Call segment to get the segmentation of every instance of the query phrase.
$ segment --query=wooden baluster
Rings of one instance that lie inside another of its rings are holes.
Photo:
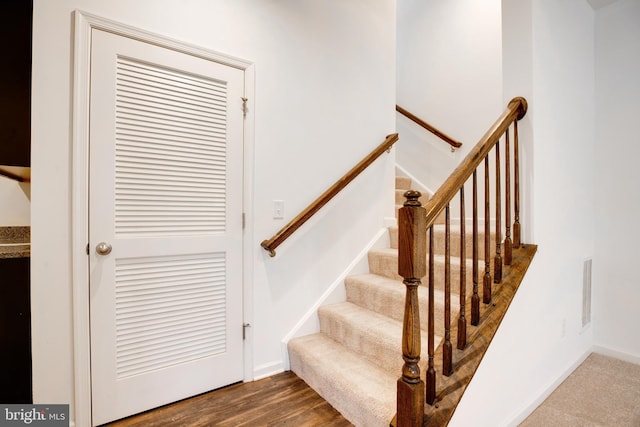
[[[521,244],[521,231],[519,214],[520,212],[520,190],[519,167],[519,153],[518,130],[518,122],[514,120],[514,193],[514,214],[515,218],[513,228],[513,248],[519,248]]]
[[[496,254],[494,258],[494,283],[500,283],[502,280],[502,267],[501,244],[502,239],[501,222],[501,176],[500,153],[500,141],[498,140],[495,146],[496,164],[496,232],[495,230],[496,238]]]
[[[435,338],[435,326],[434,289],[435,285],[434,280],[434,249],[433,226],[429,226],[429,246],[428,269],[428,368],[426,374],[426,403],[434,406],[436,398],[436,372],[434,366]]]
[[[477,170],[474,170],[473,174],[472,203],[473,204],[472,213],[472,270],[473,290],[471,312],[471,324],[476,327],[479,324],[480,316],[480,298],[478,293],[479,259],[478,219],[478,199]]]
[[[460,291],[459,300],[460,308],[458,322],[457,348],[461,350],[466,347],[466,331],[467,323],[465,311],[466,311],[466,228],[465,206],[464,189],[464,185],[460,189],[460,271]]]
[[[486,304],[490,304],[492,297],[492,282],[490,268],[490,252],[491,248],[490,241],[491,234],[490,225],[490,202],[489,179],[489,159],[487,155],[485,158],[485,178],[484,182],[485,186],[484,190],[485,196],[485,220],[484,235],[485,244],[484,249],[485,265],[485,269],[483,281],[483,302]]]
[[[505,224],[506,228],[504,246],[504,265],[511,265],[512,261],[512,250],[513,246],[511,236],[511,189],[510,166],[510,136],[509,129],[507,129],[505,143]]]
[[[443,375],[449,376],[453,373],[452,360],[451,327],[451,265],[450,260],[451,256],[450,239],[450,206],[448,203],[445,208],[445,283],[444,290],[445,294],[444,321],[444,332],[445,330],[443,346]]]
[[[421,195],[418,191],[407,191],[404,195],[407,199],[398,214],[399,232],[398,255],[398,272],[404,279],[403,283],[407,286],[406,293],[402,342],[402,350],[404,363],[401,376],[397,382],[397,426],[422,427],[424,417],[425,385],[421,378],[419,364],[421,349],[421,334],[418,295],[417,289],[426,273],[426,213],[418,199]]]

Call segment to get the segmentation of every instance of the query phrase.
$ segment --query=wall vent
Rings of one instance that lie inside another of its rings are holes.
[[[582,312],[582,328],[586,327],[591,321],[591,304],[592,270],[592,259],[591,258],[584,260],[583,271],[583,289]]]

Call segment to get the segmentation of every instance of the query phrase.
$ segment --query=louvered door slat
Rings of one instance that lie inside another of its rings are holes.
[[[224,340],[209,340],[209,345],[204,345],[204,338],[226,333],[225,310],[225,254],[202,254],[194,256],[188,256],[160,258],[127,259],[116,261],[115,305],[117,338],[116,345],[117,368],[119,375],[134,375],[152,369],[158,369],[163,366],[162,359],[168,364],[183,363],[194,357],[202,357],[225,351]],[[139,332],[146,330],[156,330],[155,325],[163,322],[169,317],[174,317],[203,308],[201,318],[191,318],[205,334],[172,334],[168,331],[162,337],[154,339],[141,339]],[[194,268],[206,273],[208,286],[203,289],[201,277],[190,275]],[[132,324],[136,325],[138,333],[136,341],[130,338]],[[138,289],[142,287],[148,292],[144,294],[131,294],[131,289]],[[166,276],[175,275],[176,281],[166,283]],[[136,360],[135,369],[129,364],[132,360]],[[184,354],[187,359],[179,359],[179,354]],[[191,348],[188,352],[182,352],[186,348]],[[174,292],[166,295],[167,290]]]
[[[206,79],[140,62],[130,58],[120,57],[117,62],[115,179],[116,197],[115,227],[117,235],[177,235],[183,233],[221,233],[225,231],[226,155],[226,85],[222,82]],[[175,205],[182,200],[180,216],[174,211],[159,212],[155,209],[148,209],[149,201],[160,207],[168,200]],[[203,116],[209,118],[209,123],[175,123],[174,114],[191,116]],[[153,123],[134,114],[130,111],[145,111],[154,116]],[[210,210],[197,209],[202,202],[211,206]],[[177,200],[175,195],[189,193],[189,198]],[[184,148],[180,154],[176,153],[176,143]],[[121,209],[125,202],[128,208]]]
[[[188,74],[181,70],[173,71],[167,68],[159,68],[154,64],[147,64],[135,59],[131,61],[122,60],[120,64],[122,68],[128,70],[128,74],[135,74],[148,77],[141,77],[140,80],[147,80],[151,81],[158,79],[171,85],[176,89],[185,88],[194,92],[198,91],[204,95],[209,94],[216,94],[215,85],[212,89],[212,82],[216,81],[205,77],[199,77],[193,74]],[[223,86],[225,82],[219,81],[220,85]]]

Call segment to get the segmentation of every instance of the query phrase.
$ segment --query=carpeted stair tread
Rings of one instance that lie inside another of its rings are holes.
[[[400,351],[402,347],[402,322],[364,308],[350,302],[344,302],[320,307],[318,313],[320,324],[320,331],[342,345],[359,354],[369,362],[377,365],[386,371],[401,373],[403,362]],[[426,333],[422,333],[422,341],[426,343],[428,338]],[[424,369],[427,359],[423,359],[420,369]]]
[[[393,319],[399,322],[403,321],[406,291],[406,287],[401,281],[370,273],[348,276],[345,281],[347,300],[362,307]],[[434,288],[435,301],[434,306],[436,319],[444,319],[444,292]],[[421,285],[418,289],[419,300],[421,307],[426,307],[428,303],[428,288]],[[457,302],[460,297],[452,292],[451,298],[452,302],[452,319],[457,319],[458,307]],[[435,342],[439,342],[440,338],[444,333],[443,321],[436,321],[434,331],[437,336]],[[428,330],[428,318],[424,312],[420,320],[422,330]]]
[[[445,224],[434,224],[434,253],[443,254],[445,249]],[[460,257],[460,237],[461,235],[459,225],[449,227],[450,231],[451,257]],[[472,258],[473,243],[471,227],[467,227],[466,231],[465,248],[465,254],[466,258]],[[389,229],[389,235],[391,244],[391,248],[397,249],[398,245],[398,226],[391,226]],[[479,229],[478,238],[478,255],[479,259],[484,259],[484,249],[485,245],[484,238],[484,231]],[[491,231],[490,236],[490,253],[492,257],[495,256],[496,249],[495,238],[495,231]],[[428,249],[428,241],[427,243],[427,251]]]
[[[396,175],[395,182],[395,188],[401,190],[406,190],[404,191],[411,189],[412,183],[412,182],[411,178],[403,176]]]
[[[400,372],[388,372],[375,365],[363,361],[362,357],[336,342],[322,333],[318,333],[293,339],[288,343],[290,358],[291,370],[301,378],[346,418],[357,427],[387,427],[396,410],[396,385]]]
[[[370,272],[382,276],[397,280],[404,280],[398,274],[398,250],[391,248],[383,248],[381,249],[371,250],[368,254],[369,268]],[[434,281],[436,289],[443,289],[444,285],[444,271],[445,259],[444,255],[434,255]],[[460,267],[460,259],[452,256],[450,261],[451,271],[451,281],[452,291],[459,287]],[[473,264],[472,260],[466,258],[466,285],[467,295],[469,295],[473,288],[472,268]],[[478,267],[481,274],[484,270],[484,262],[479,262]],[[427,286],[428,282],[428,273],[422,280],[422,285]],[[490,267],[493,268],[493,263]]]

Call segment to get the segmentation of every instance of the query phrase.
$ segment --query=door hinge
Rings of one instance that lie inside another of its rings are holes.
[[[86,248],[86,254],[88,255],[90,254],[89,243],[87,243]]]
[[[251,327],[250,323],[243,323],[243,329],[242,336],[244,341],[246,338],[246,329],[250,327]]]
[[[242,97],[241,98],[241,99],[243,103],[242,109],[243,111],[243,118],[247,118],[246,117],[248,110],[247,104],[248,98]]]
[[[242,228],[244,231],[246,224],[246,215],[243,211],[242,216]]]

